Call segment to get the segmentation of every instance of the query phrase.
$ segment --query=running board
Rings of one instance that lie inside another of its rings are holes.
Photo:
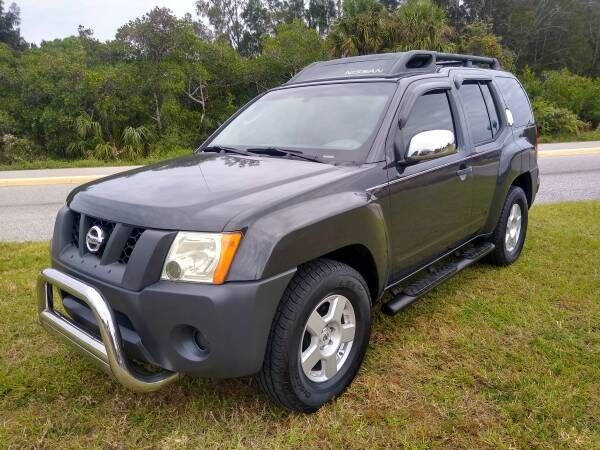
[[[388,315],[394,315],[424,295],[432,290],[437,286],[465,268],[475,263],[494,250],[495,246],[491,243],[484,243],[477,246],[472,247],[462,252],[452,260],[447,262],[443,262],[424,276],[411,283],[389,301],[382,305],[382,311]]]

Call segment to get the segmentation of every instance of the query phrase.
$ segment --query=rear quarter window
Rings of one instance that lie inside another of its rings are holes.
[[[460,88],[459,92],[465,111],[469,125],[471,136],[475,145],[491,140],[493,136],[488,112],[484,98],[478,82],[467,82]]]
[[[534,123],[533,113],[527,96],[520,84],[515,78],[497,77],[496,82],[505,101],[508,107],[511,111],[514,119],[514,126],[519,127],[529,125]]]

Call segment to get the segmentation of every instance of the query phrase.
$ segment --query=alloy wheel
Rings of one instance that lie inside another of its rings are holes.
[[[306,377],[313,382],[320,383],[330,380],[339,372],[347,361],[353,344],[356,330],[356,316],[351,302],[345,296],[336,294],[326,297],[314,308],[307,320],[300,345],[299,354],[300,363]]]
[[[512,253],[516,248],[518,244],[521,232],[522,222],[522,213],[520,205],[516,202],[512,207],[509,215],[506,228],[505,241],[505,247],[507,252]]]

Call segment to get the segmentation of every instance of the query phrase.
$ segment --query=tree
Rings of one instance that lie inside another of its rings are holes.
[[[565,66],[578,73],[596,74],[600,72],[600,0],[440,0],[435,1],[447,9],[451,24],[462,34],[468,25],[477,22],[486,22],[492,25],[491,31],[502,39],[503,44],[516,55],[517,67],[528,65],[538,72],[543,69],[554,68],[558,69]]]
[[[241,55],[248,56],[253,56],[261,53],[262,47],[262,37],[269,31],[270,25],[270,16],[268,11],[261,0],[248,0],[248,1],[241,15],[245,23],[245,30],[238,49]]]
[[[447,20],[443,9],[437,6],[430,0],[409,0],[396,9],[393,13],[389,13],[377,0],[344,0],[342,17],[333,28],[328,38],[333,56],[349,56],[383,52],[388,51],[402,51],[416,49],[441,50],[445,51],[452,50],[453,46],[450,42],[451,29],[447,24]]]
[[[391,15],[391,20],[386,22],[386,29],[388,36],[388,49],[395,51],[403,51],[415,49],[423,49],[441,51],[451,51],[455,48],[450,42],[451,29],[447,23],[447,19],[444,9],[436,5],[430,0],[408,0]]]
[[[0,0],[0,42],[8,45],[15,50],[21,50],[27,47],[27,44],[20,34],[20,10],[16,3],[13,2],[9,7],[7,11],[4,10],[4,1]]]
[[[515,55],[509,50],[503,46],[501,38],[492,33],[492,24],[478,21],[467,25],[459,37],[457,47],[459,52],[463,53],[497,58],[505,70],[513,71]]]
[[[197,145],[252,97],[286,81],[310,63],[336,56],[347,56],[422,48],[486,55],[498,58],[505,68],[520,70],[528,63],[531,67],[520,74],[548,133],[558,130],[578,130],[585,126],[597,127],[600,120],[600,81],[581,74],[600,74],[600,0],[398,0],[345,0],[342,6],[335,0],[204,0],[200,16],[175,17],[168,9],[157,8],[122,27],[113,41],[100,42],[89,28],[80,27],[77,36],[42,43],[39,48],[18,47],[18,7],[5,8],[6,1],[0,1],[0,159],[6,163],[51,155],[61,157],[133,158],[153,152]]]
[[[203,19],[207,19],[209,23],[213,28],[217,38],[225,38],[235,49],[239,48],[244,35],[245,26],[243,20],[242,14],[246,8],[247,0],[197,0],[196,5],[197,15]]]
[[[92,99],[90,93],[85,88],[85,52],[78,38],[71,37],[66,39],[43,43],[39,48],[26,51],[20,55],[16,73],[18,84],[15,94],[19,102],[14,104],[11,112],[18,125],[16,135],[27,136],[54,155],[64,156],[70,143],[76,139],[72,124],[81,111],[92,107]]]
[[[308,9],[306,11],[306,19],[309,27],[317,30],[321,35],[325,35],[329,30],[333,22],[337,16],[337,10],[336,3],[332,0],[310,0]]]
[[[486,16],[492,19],[494,33],[503,37],[504,42],[517,56],[520,65],[528,64],[535,70],[539,70],[543,67],[548,68],[558,68],[566,65],[579,73],[586,69],[583,61],[587,60],[590,53],[588,44],[583,27],[583,13],[581,0],[510,0],[505,0],[494,4],[478,6],[481,11],[478,16]]]
[[[273,36],[266,37],[263,43],[263,54],[260,63],[271,80],[270,84],[276,85],[286,81],[307,65],[315,61],[327,59],[325,46],[323,41],[315,30],[311,29],[301,20],[296,20],[291,23],[278,25]]]
[[[14,52],[6,45],[0,43],[0,136],[7,134],[14,134],[18,128],[18,123],[14,116],[15,111],[21,107],[19,100],[15,93],[19,91],[20,82],[18,74],[18,61],[15,57]]]
[[[155,122],[158,133],[162,133],[163,125],[162,108],[166,98],[175,92],[175,83],[178,73],[176,61],[182,49],[181,45],[185,38],[186,33],[193,34],[194,30],[190,28],[190,24],[175,17],[169,9],[156,7],[143,17],[132,21],[118,30],[117,35],[117,40],[124,44],[129,53],[128,58],[135,62],[139,69],[140,78],[150,95],[152,107],[151,117]]]
[[[340,57],[360,55],[380,52],[386,47],[387,39],[385,22],[388,15],[381,3],[376,0],[344,0],[342,7],[342,15],[330,32],[327,39],[333,56]]]
[[[289,23],[295,20],[304,20],[305,16],[305,11],[304,0],[283,0],[282,5],[282,17],[284,22]]]
[[[585,34],[586,34],[590,50],[588,61],[588,66],[585,71],[592,76],[600,76],[600,0],[585,0],[583,8],[583,18]]]

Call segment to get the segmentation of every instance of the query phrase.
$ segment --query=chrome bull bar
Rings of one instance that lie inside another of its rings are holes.
[[[40,273],[37,286],[39,318],[43,327],[63,340],[69,343],[93,361],[106,372],[127,388],[139,392],[150,392],[155,391],[171,383],[179,378],[179,374],[165,370],[155,374],[142,374],[135,371],[125,355],[119,329],[112,310],[100,292],[94,288],[70,276],[55,269],[47,268]],[[93,313],[100,331],[101,340],[84,330],[67,317],[54,310],[52,285],[72,295],[86,303]]]

